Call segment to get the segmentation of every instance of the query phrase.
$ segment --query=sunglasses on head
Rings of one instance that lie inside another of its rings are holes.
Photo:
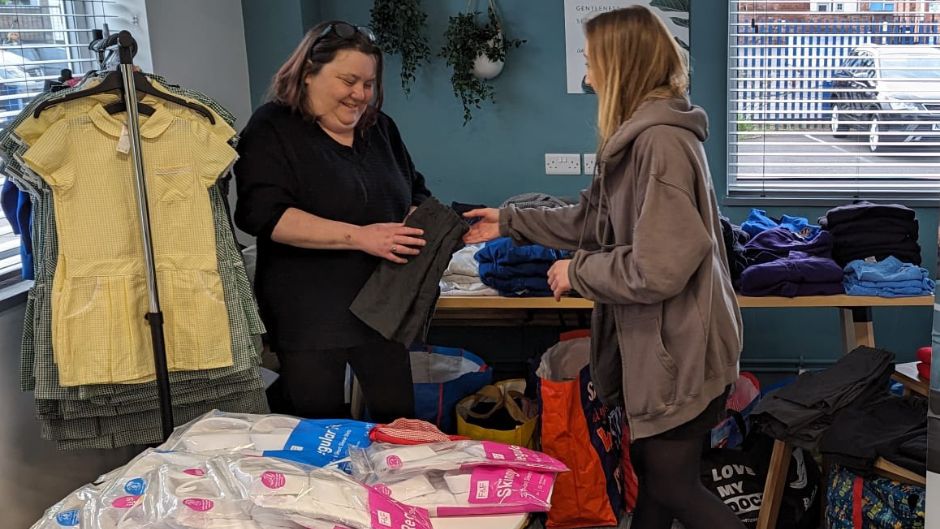
[[[346,40],[352,39],[358,32],[367,38],[369,42],[374,44],[376,40],[374,33],[367,26],[357,26],[344,22],[338,22],[330,24],[320,32],[311,45],[311,51],[323,40],[333,33],[341,39]]]

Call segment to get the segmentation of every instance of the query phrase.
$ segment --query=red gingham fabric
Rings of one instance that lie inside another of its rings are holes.
[[[380,442],[404,445],[410,445],[461,440],[469,439],[463,436],[449,435],[445,434],[432,424],[425,421],[414,419],[399,418],[388,424],[377,426],[370,431],[370,439],[374,442]]]

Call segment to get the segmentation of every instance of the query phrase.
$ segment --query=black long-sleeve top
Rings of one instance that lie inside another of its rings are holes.
[[[238,196],[235,213],[236,226],[257,237],[258,251],[255,285],[261,312],[275,351],[297,351],[351,347],[381,339],[380,335],[356,318],[349,310],[350,304],[375,269],[380,259],[360,251],[304,249],[272,241],[271,233],[285,211],[292,207],[323,218],[362,226],[382,222],[402,222],[412,205],[418,205],[430,195],[422,175],[416,171],[396,125],[387,115],[380,113],[376,124],[357,135],[352,148],[338,143],[317,124],[276,103],[267,103],[256,110],[243,131],[238,145],[239,159],[234,168]]]

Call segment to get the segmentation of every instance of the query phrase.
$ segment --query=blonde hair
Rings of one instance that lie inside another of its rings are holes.
[[[688,71],[684,53],[660,18],[644,6],[632,6],[599,14],[585,23],[585,31],[589,52],[588,56],[592,85],[598,97],[598,118],[599,152],[624,121],[629,119],[643,102],[650,99],[685,97],[688,87]]]

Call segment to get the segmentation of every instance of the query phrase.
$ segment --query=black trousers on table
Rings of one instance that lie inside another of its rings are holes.
[[[281,368],[278,383],[281,389],[279,396],[281,401],[276,404],[272,398],[272,411],[308,418],[342,418],[350,415],[344,396],[345,371],[347,363],[351,366],[361,386],[371,422],[386,423],[400,417],[412,417],[414,413],[414,397],[409,352],[402,344],[385,340],[349,348],[295,351],[282,351],[277,353]]]

